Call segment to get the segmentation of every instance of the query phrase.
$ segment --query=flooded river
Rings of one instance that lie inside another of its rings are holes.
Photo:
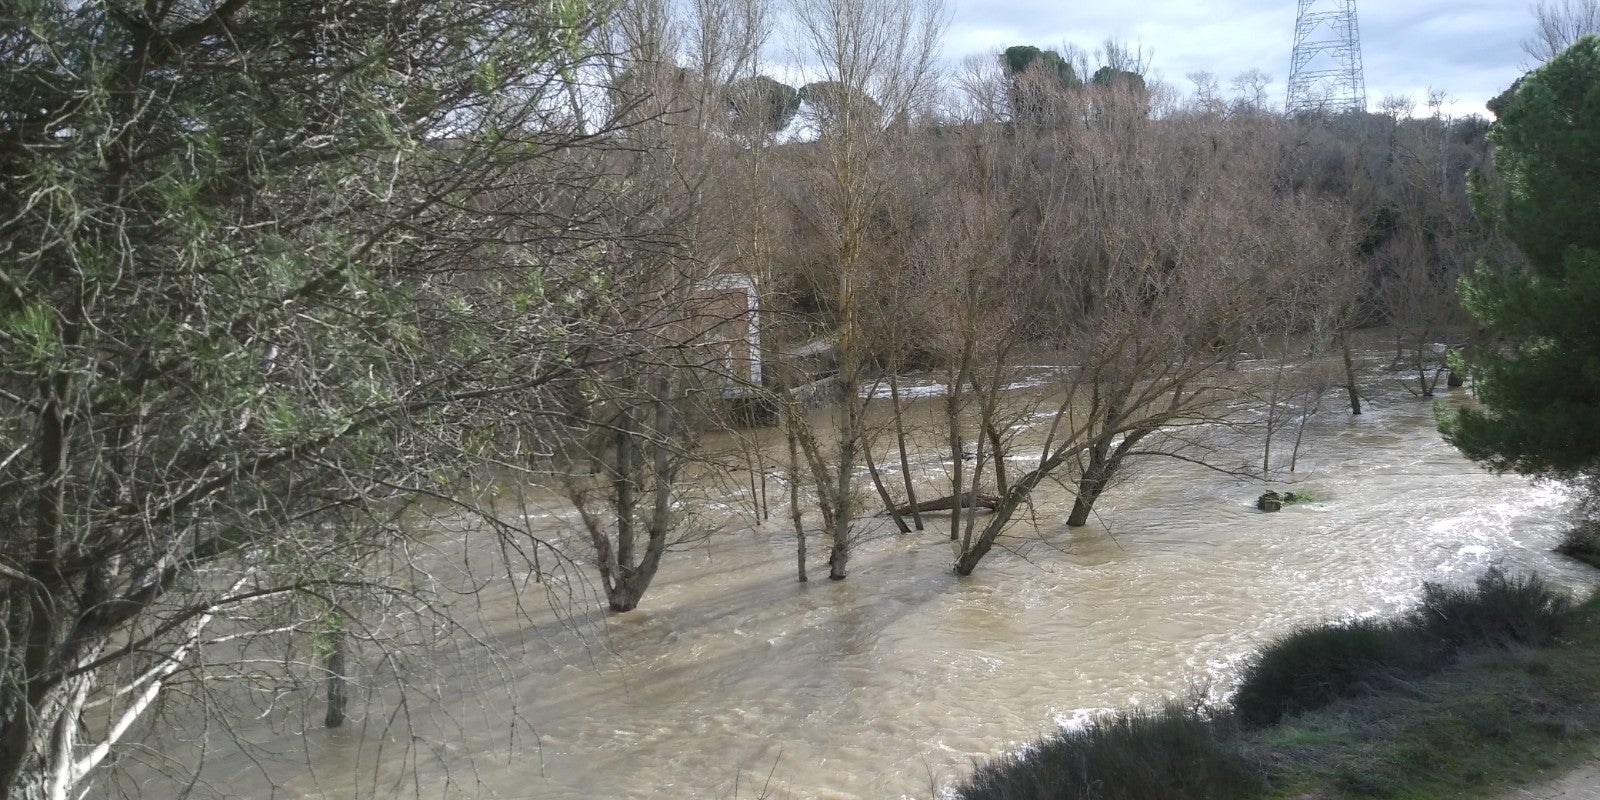
[[[1439,439],[1428,403],[1396,391],[1381,393],[1360,418],[1329,409],[1311,421],[1293,486],[1318,500],[1264,515],[1250,505],[1262,487],[1178,462],[1158,464],[1104,496],[1090,527],[1066,530],[1069,494],[1054,485],[1038,493],[1035,517],[966,579],[954,576],[944,529],[899,536],[885,523],[857,550],[847,582],[824,581],[826,549],[815,541],[812,583],[795,582],[792,535],[773,497],[773,519],[761,526],[733,526],[696,547],[670,553],[639,611],[607,618],[582,586],[547,603],[536,586],[519,603],[491,586],[468,616],[499,656],[456,659],[438,693],[410,693],[403,709],[385,692],[346,729],[325,731],[313,705],[310,725],[253,723],[167,733],[151,746],[171,749],[204,737],[213,743],[202,773],[209,790],[236,797],[735,798],[887,798],[932,796],[979,760],[1100,709],[1198,692],[1225,695],[1242,655],[1297,624],[1396,609],[1416,596],[1423,581],[1466,581],[1490,564],[1537,571],[1573,588],[1591,587],[1598,573],[1547,552],[1560,533],[1566,499],[1559,488],[1484,473]],[[248,756],[223,743],[235,733],[258,745]],[[550,535],[561,536],[563,517],[551,515]]]

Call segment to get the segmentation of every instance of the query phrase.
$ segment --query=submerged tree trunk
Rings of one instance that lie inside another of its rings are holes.
[[[979,435],[976,439],[971,494],[976,495],[981,482],[987,457],[986,448],[986,439]],[[976,527],[977,508],[975,504],[967,504],[966,509],[964,530],[962,536],[962,549],[969,547]],[[958,509],[955,516],[961,516]]]
[[[1345,385],[1352,415],[1360,415],[1362,411],[1361,399],[1357,389],[1357,384],[1354,370],[1352,353],[1347,334],[1342,330],[1339,335],[1345,377]]]
[[[327,705],[324,722],[326,728],[340,727],[346,719],[347,693],[346,652],[346,633],[341,619],[333,624],[328,634],[330,638],[329,650],[325,659]]]
[[[787,418],[790,432],[795,436],[814,488],[819,511],[823,519],[823,528],[830,531],[834,528],[835,511],[832,499],[832,480],[818,443],[798,403],[790,402]]]
[[[790,517],[797,539],[797,581],[808,582],[806,565],[806,535],[803,523],[803,513],[800,506],[799,491],[801,468],[798,452],[798,436],[791,426],[787,433],[789,456],[789,495]]]
[[[844,420],[839,439],[840,449],[835,480],[836,491],[833,504],[832,542],[829,559],[829,580],[844,580],[847,576],[851,545],[851,525],[855,512],[854,483],[855,449],[860,437],[859,427],[858,404],[854,396],[856,383],[853,379],[844,383]]]
[[[1067,458],[1082,451],[1082,446],[1070,448],[1063,448],[1052,454],[1039,466],[1025,474],[1015,482],[1003,496],[994,516],[988,521],[981,533],[972,540],[958,555],[952,569],[959,575],[968,576],[973,572],[1006,527],[1018,508],[1029,499],[1033,490]]]
[[[596,552],[597,563],[610,610],[621,614],[637,607],[658,569],[673,522],[671,499],[676,467],[669,438],[673,419],[673,380],[661,379],[653,402],[654,420],[649,429],[643,430],[627,408],[620,412],[615,423],[615,444],[616,454],[612,501],[616,519],[614,544],[603,518],[591,510],[582,490],[570,489],[573,504],[580,514]],[[649,468],[654,497],[648,518],[644,518],[638,507],[637,490],[643,467],[637,463],[637,449],[640,438],[650,443],[653,458]],[[645,553],[635,561],[638,529],[641,522],[646,523]]]
[[[972,337],[967,336],[954,376],[949,382],[946,397],[946,422],[948,430],[948,439],[952,463],[952,495],[959,497],[965,492],[964,473],[965,452],[961,430],[961,399],[975,347]],[[950,526],[950,542],[960,541],[960,514],[952,514]],[[968,549],[968,543],[963,543],[962,550]],[[976,483],[974,479],[972,492],[976,490]]]
[[[630,569],[625,568],[625,579],[621,582],[623,591],[612,601],[612,610],[622,612],[635,609],[653,580],[659,568],[673,523],[671,499],[675,475],[675,468],[669,434],[672,426],[673,400],[670,396],[674,389],[671,380],[662,380],[654,402],[654,434],[652,441],[653,500],[647,533],[646,551],[637,566]]]
[[[1297,426],[1296,433],[1290,456],[1289,467],[1289,472],[1294,473],[1297,468],[1298,457],[1302,447],[1304,434],[1309,421],[1314,416],[1320,412],[1323,389],[1319,387],[1314,389],[1308,388],[1301,405],[1301,415]]]
[[[1104,455],[1100,448],[1091,450],[1090,463],[1080,478],[1074,504],[1066,524],[1070,527],[1081,527],[1086,525],[1095,503],[1103,490],[1108,477]]]
[[[1423,356],[1422,345],[1420,341],[1414,353],[1415,366],[1419,379],[1419,389],[1423,397],[1430,398],[1434,396],[1440,372],[1436,371],[1431,381],[1429,377],[1427,366]]]
[[[1116,446],[1110,445],[1109,434],[1102,435],[1102,441],[1088,448],[1089,463],[1080,479],[1078,493],[1067,522],[1069,527],[1080,527],[1086,524],[1095,504],[1106,488],[1117,476],[1121,466],[1127,456],[1137,444],[1156,430],[1152,427],[1144,427],[1124,433]]]
[[[922,501],[918,503],[917,509],[923,512],[933,512],[950,510],[958,508],[979,507],[991,510],[996,509],[1002,500],[1001,496],[993,494],[976,494],[972,491],[968,491],[959,496],[948,496]],[[899,510],[901,514],[909,514],[912,510],[911,506],[901,506]]]
[[[910,466],[903,412],[899,394],[897,369],[890,371],[889,378],[892,418],[896,436],[896,442],[904,486],[914,526],[917,531],[925,530],[918,503]]]
[[[880,498],[900,533],[910,533],[911,529],[894,501],[882,479],[869,443],[863,440],[863,453],[868,469],[870,477]]]

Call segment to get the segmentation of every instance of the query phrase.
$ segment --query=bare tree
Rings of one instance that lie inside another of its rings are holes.
[[[1600,33],[1600,0],[1541,0],[1532,8],[1535,19],[1535,30],[1532,36],[1523,42],[1524,51],[1537,63],[1543,63],[1563,51],[1578,39],[1587,34]]]
[[[1494,244],[1471,213],[1463,173],[1481,157],[1459,139],[1457,125],[1443,115],[1438,98],[1429,103],[1434,112],[1430,117],[1393,123],[1389,140],[1389,165],[1384,212],[1388,228],[1371,256],[1378,275],[1378,303],[1396,335],[1396,359],[1405,363],[1416,382],[1406,386],[1421,397],[1432,397],[1446,367],[1446,353],[1466,322],[1454,289],[1459,277]]]
[[[1058,351],[1067,364],[1045,384],[1053,405],[1026,471],[1010,480],[993,517],[959,549],[955,569],[964,575],[974,570],[1036,486],[1063,471],[1071,474],[1077,497],[1068,525],[1084,525],[1102,493],[1133,461],[1155,455],[1207,461],[1205,427],[1226,420],[1224,400],[1234,395],[1218,378],[1236,340],[1272,314],[1296,272],[1300,199],[1277,190],[1271,128],[1247,116],[1233,120],[1202,115],[1146,114],[1142,99],[1131,97],[1105,105],[1090,126],[1058,126],[1029,159],[1036,169],[1019,175],[1014,191],[1041,204],[1023,227],[1034,236],[1023,248],[1035,264],[1025,295],[1034,298],[1032,333]]]
[[[826,473],[832,520],[829,578],[836,580],[846,578],[855,515],[859,512],[853,480],[863,448],[865,406],[858,389],[865,376],[867,343],[863,339],[861,291],[870,273],[867,250],[886,162],[879,157],[887,143],[891,125],[905,125],[930,95],[938,39],[945,21],[942,8],[932,0],[827,0],[793,6],[794,40],[803,61],[838,89],[835,101],[812,121],[818,136],[815,161],[801,175],[819,206],[819,227],[828,243],[836,281],[837,345],[840,354],[838,432],[834,461]]]
[[[651,583],[669,544],[698,536],[682,506],[678,476],[695,457],[697,433],[718,418],[715,397],[747,385],[760,352],[736,355],[749,347],[748,277],[726,274],[727,257],[740,230],[724,221],[738,201],[732,155],[751,140],[740,137],[755,120],[735,120],[726,90],[755,61],[762,36],[764,6],[745,0],[701,0],[685,8],[657,0],[635,0],[620,7],[609,25],[613,52],[627,56],[610,70],[616,111],[638,118],[626,132],[631,152],[614,162],[626,193],[616,199],[611,221],[619,244],[594,261],[594,276],[609,292],[587,312],[589,326],[602,333],[591,346],[608,351],[607,365],[584,371],[581,378],[591,395],[584,425],[552,431],[552,440],[573,443],[564,465],[600,465],[600,486],[588,475],[564,474],[565,493],[582,516],[611,611],[634,610]],[[716,289],[730,286],[733,302],[719,302]],[[718,468],[702,458],[701,471]]]
[[[1262,112],[1269,110],[1269,103],[1267,89],[1274,81],[1271,76],[1258,68],[1253,68],[1235,76],[1230,83],[1235,95],[1234,106],[1236,110]]]

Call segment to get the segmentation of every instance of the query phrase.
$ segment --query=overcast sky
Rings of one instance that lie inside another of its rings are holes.
[[[1130,0],[1084,3],[1067,0],[946,0],[953,5],[943,54],[955,62],[968,54],[994,52],[1019,43],[1049,49],[1068,44],[1093,52],[1108,37],[1145,48],[1153,75],[1187,92],[1193,87],[1183,76],[1194,71],[1212,71],[1225,88],[1232,76],[1255,67],[1272,76],[1271,97],[1282,107],[1292,48],[1297,4],[1294,0]],[[1373,110],[1387,94],[1411,95],[1421,112],[1430,88],[1446,91],[1448,113],[1488,115],[1482,104],[1511,84],[1529,66],[1520,44],[1532,31],[1531,0],[1367,0],[1358,4],[1369,106]]]

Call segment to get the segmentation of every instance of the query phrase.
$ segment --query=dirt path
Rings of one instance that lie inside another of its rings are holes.
[[[1499,800],[1600,800],[1600,763],[1591,762],[1558,779],[1544,782],[1531,786],[1512,789],[1503,794]]]

